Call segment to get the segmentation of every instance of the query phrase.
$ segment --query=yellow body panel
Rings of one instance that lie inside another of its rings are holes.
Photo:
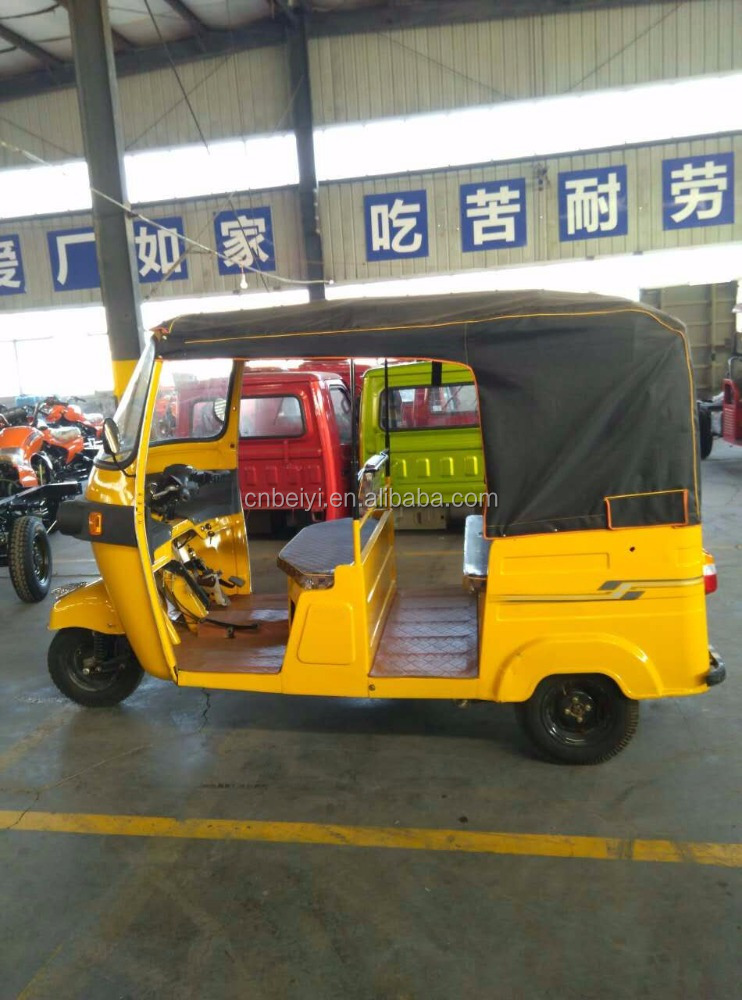
[[[68,627],[83,627],[106,634],[124,634],[124,628],[118,615],[114,609],[102,578],[74,590],[60,598],[54,604],[50,616],[49,627],[52,631]]]
[[[610,675],[630,698],[643,698],[695,693],[706,688],[702,677],[709,671],[701,530],[699,526],[678,528],[659,526],[632,529],[558,533],[497,539],[491,544],[481,639],[481,697],[516,702],[528,698],[541,678],[554,673],[592,672]]]

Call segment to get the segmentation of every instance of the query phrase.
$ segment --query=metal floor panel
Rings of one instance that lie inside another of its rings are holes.
[[[478,674],[477,602],[475,596],[456,589],[442,591],[402,591],[398,593],[392,606],[370,676],[383,677],[475,678]]]

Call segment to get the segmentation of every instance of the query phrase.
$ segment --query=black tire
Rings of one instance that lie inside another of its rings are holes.
[[[55,634],[48,651],[48,668],[52,680],[60,692],[73,701],[85,707],[111,707],[120,703],[134,692],[143,678],[144,672],[130,650],[126,639],[121,636],[107,637],[107,656],[123,655],[128,650],[129,654],[119,667],[97,674],[92,663],[94,652],[94,632],[81,628],[64,628]],[[85,675],[85,669],[92,671]]]
[[[11,580],[18,597],[26,603],[38,603],[49,593],[52,573],[52,557],[51,548],[44,525],[38,517],[24,516],[14,522],[11,530],[8,555],[8,563]]]
[[[711,453],[713,445],[713,437],[711,415],[709,411],[703,407],[698,406],[699,443],[700,459],[705,460]]]
[[[597,764],[609,760],[626,747],[635,733],[638,723],[638,702],[626,697],[611,678],[598,674],[567,674],[548,677],[540,682],[530,699],[515,706],[520,724],[540,756],[552,762],[585,765]]]

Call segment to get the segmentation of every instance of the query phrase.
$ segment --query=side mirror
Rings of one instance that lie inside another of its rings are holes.
[[[109,455],[114,458],[120,453],[120,442],[118,426],[113,418],[105,418],[103,425],[102,433],[103,449]]]
[[[213,404],[213,412],[216,419],[223,423],[225,419],[227,401],[223,398],[217,398]]]

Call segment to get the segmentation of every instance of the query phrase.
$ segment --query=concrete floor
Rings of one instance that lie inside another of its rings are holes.
[[[14,830],[0,834],[0,998],[184,998],[449,1000],[453,998],[708,998],[738,998],[742,993],[740,868],[728,867],[313,845],[40,833]],[[122,708],[102,711],[81,710],[60,698],[45,674],[47,605],[21,606],[6,579],[0,579],[3,694],[0,734],[0,810],[225,818],[733,843],[740,841],[742,666],[742,450],[718,444],[704,468],[706,544],[717,556],[721,591],[709,600],[712,636],[730,671],[726,684],[703,697],[644,704],[639,734],[617,760],[597,768],[561,768],[533,760],[521,742],[508,706],[477,705],[464,710],[447,703],[352,702],[182,690],[148,679]],[[401,584],[459,579],[461,536],[411,533],[400,537]],[[71,539],[54,538],[58,583],[95,574],[85,546]],[[265,592],[284,586],[274,566],[275,543],[263,539],[252,548],[257,587]]]

